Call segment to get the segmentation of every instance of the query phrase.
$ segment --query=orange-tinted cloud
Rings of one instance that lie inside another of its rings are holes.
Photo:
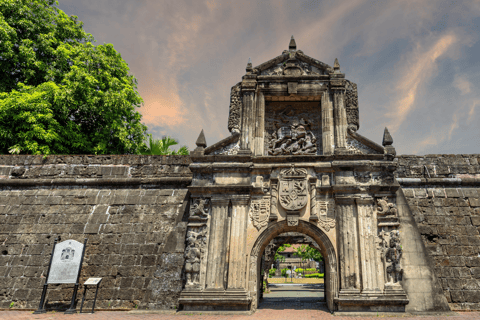
[[[426,51],[422,44],[418,43],[416,49],[409,56],[408,65],[404,66],[404,75],[399,81],[396,88],[399,99],[394,104],[394,110],[387,115],[394,120],[390,122],[389,127],[393,133],[397,131],[410,113],[415,107],[415,101],[420,88],[431,76],[436,67],[437,59],[447,52],[457,41],[455,34],[446,34],[439,39]]]

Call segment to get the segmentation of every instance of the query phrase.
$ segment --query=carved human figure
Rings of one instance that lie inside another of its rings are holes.
[[[390,283],[396,283],[402,280],[403,269],[401,267],[400,260],[402,256],[403,252],[402,246],[400,244],[400,240],[398,230],[390,232],[390,238],[388,242],[388,246],[385,253],[387,280]]]
[[[198,285],[199,281],[200,264],[202,252],[205,242],[204,236],[205,230],[197,232],[190,230],[187,233],[187,247],[185,251],[186,264],[185,265],[185,270],[187,278],[187,285],[191,286]]]

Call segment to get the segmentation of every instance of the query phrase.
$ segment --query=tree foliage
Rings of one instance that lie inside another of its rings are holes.
[[[161,139],[153,139],[151,135],[149,135],[149,142],[148,146],[142,152],[142,154],[149,155],[189,155],[189,152],[186,146],[183,146],[176,151],[169,148],[178,144],[178,141],[170,137],[166,136]]]
[[[319,262],[323,260],[323,257],[321,253],[315,248],[308,245],[302,245],[294,249],[295,250],[294,255],[298,256],[299,257],[304,261],[315,260],[313,261]]]
[[[36,154],[116,154],[139,153],[145,149],[144,139],[147,128],[141,122],[141,115],[136,110],[143,101],[137,91],[137,81],[129,72],[128,66],[111,44],[93,46],[94,37],[83,30],[83,23],[75,16],[68,16],[58,8],[58,2],[53,0],[0,0],[0,152]]]

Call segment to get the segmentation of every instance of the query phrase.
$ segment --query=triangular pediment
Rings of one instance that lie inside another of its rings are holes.
[[[326,75],[334,72],[333,68],[326,64],[304,54],[301,50],[293,51],[285,50],[281,55],[274,58],[253,68],[253,73],[260,75],[278,76],[285,75],[292,75],[291,70],[295,70],[293,75]]]

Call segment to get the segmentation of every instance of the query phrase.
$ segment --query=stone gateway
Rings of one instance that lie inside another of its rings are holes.
[[[174,309],[186,311],[218,311],[255,312],[262,297],[263,273],[271,265],[275,247],[293,239],[319,248],[324,258],[326,304],[331,312],[418,312],[480,309],[480,155],[460,155],[396,156],[391,134],[385,129],[381,146],[357,133],[360,127],[357,85],[345,77],[336,59],[332,67],[299,51],[292,36],[288,49],[278,56],[255,67],[249,61],[241,81],[231,88],[228,126],[231,136],[208,146],[202,131],[190,156],[85,155],[61,156],[0,155],[0,307],[35,309],[39,302],[54,238],[77,240],[88,239],[79,283],[96,276],[103,279],[98,295],[97,310],[126,309]],[[46,299],[47,311],[70,305],[71,285],[56,285],[49,288]],[[59,265],[73,263],[82,253],[72,240],[54,258]],[[68,277],[60,269],[51,276]]]
[[[325,292],[328,308],[332,311],[406,311],[448,310],[448,304],[422,250],[411,246],[415,231],[403,222],[400,217],[410,215],[397,203],[402,194],[393,176],[398,165],[392,138],[386,128],[382,147],[357,133],[359,126],[356,84],[345,79],[337,59],[332,67],[306,55],[297,49],[293,36],[288,49],[279,56],[256,67],[249,62],[243,80],[232,88],[229,122],[231,136],[205,149],[203,131],[189,167],[194,177],[189,188],[192,198],[191,206],[196,210],[198,201],[208,204],[208,212],[201,223],[191,217],[187,226],[187,242],[186,261],[187,283],[180,296],[179,302],[185,310],[256,310],[260,296],[260,261],[266,247],[272,239],[282,233],[293,232],[305,234],[317,242],[325,259]],[[191,270],[196,270],[198,282],[194,287],[189,284]],[[411,281],[421,275],[422,287],[415,286]],[[200,227],[202,240],[194,242],[190,233],[200,234]],[[424,292],[431,293],[426,302]]]

